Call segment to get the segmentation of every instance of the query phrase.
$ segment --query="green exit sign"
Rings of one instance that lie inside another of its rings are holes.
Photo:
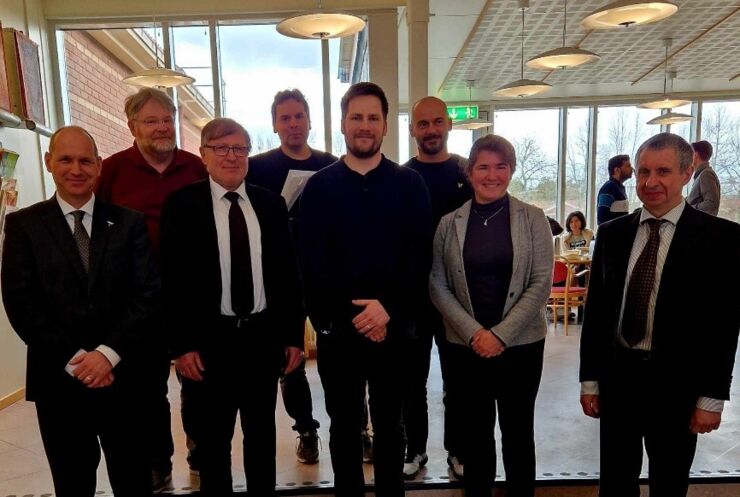
[[[478,106],[448,106],[447,108],[448,116],[454,121],[462,120],[467,119],[478,119]]]

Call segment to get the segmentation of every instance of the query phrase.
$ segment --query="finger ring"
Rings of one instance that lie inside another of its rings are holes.
[[[88,376],[84,379],[87,381],[92,381],[93,377],[92,376]]]

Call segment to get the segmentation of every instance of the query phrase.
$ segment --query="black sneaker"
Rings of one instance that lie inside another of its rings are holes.
[[[361,437],[362,435],[363,457],[363,463],[373,463],[373,443],[371,435],[367,431],[363,431]]]
[[[317,464],[319,457],[319,438],[316,430],[312,430],[299,434],[298,438],[299,440],[296,452],[298,461],[304,464]]]
[[[405,479],[411,479],[415,477],[426,464],[428,461],[428,457],[426,453],[422,453],[424,454],[408,455],[405,461],[403,468],[403,474]]]
[[[447,462],[450,469],[454,476],[458,479],[462,480],[464,477],[464,465],[462,461],[457,457],[450,454],[447,458]]]

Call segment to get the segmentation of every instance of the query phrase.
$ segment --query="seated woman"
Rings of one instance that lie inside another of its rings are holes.
[[[566,223],[566,228],[567,232],[561,235],[562,239],[561,245],[563,249],[572,250],[588,247],[594,237],[594,233],[590,229],[586,228],[586,220],[584,214],[579,211],[574,211],[567,216]]]
[[[502,436],[502,448],[506,478],[506,495],[510,497],[530,497],[534,495],[535,472],[534,409],[542,371],[544,339],[546,333],[545,306],[550,292],[553,260],[552,234],[543,211],[508,194],[507,190],[516,166],[515,151],[511,144],[501,136],[489,135],[476,140],[471,150],[467,170],[475,197],[442,219],[435,235],[433,265],[430,277],[430,297],[443,317],[449,346],[449,388],[454,389],[462,405],[459,412],[465,412],[465,424],[462,428],[465,469],[464,489],[466,497],[490,497],[495,474],[495,451],[494,428],[497,412]]]

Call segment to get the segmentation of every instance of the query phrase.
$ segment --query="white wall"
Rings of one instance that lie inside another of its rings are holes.
[[[0,140],[3,146],[18,152],[20,156],[16,169],[17,184],[19,195],[19,206],[23,207],[45,199],[44,183],[51,184],[45,176],[43,166],[43,152],[47,149],[48,139],[29,130],[0,127]],[[47,126],[53,128],[53,109],[51,72],[48,51],[46,31],[41,8],[41,0],[1,0],[0,19],[3,26],[21,30],[40,46],[41,52]],[[9,324],[3,308],[0,304],[0,399],[18,391],[25,384],[25,346],[16,335]]]

